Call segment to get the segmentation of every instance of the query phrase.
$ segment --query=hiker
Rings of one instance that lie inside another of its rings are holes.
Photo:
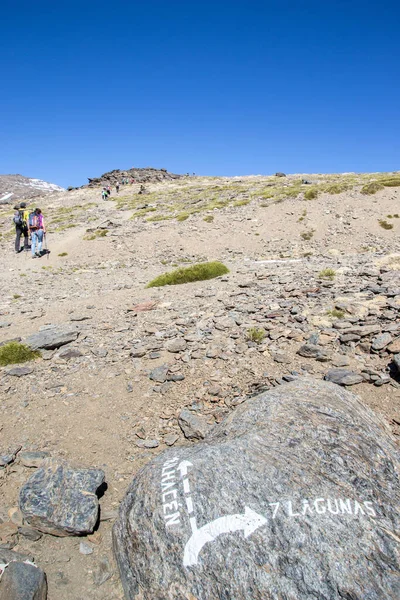
[[[102,198],[103,200],[107,200],[108,195],[107,192],[106,188],[104,187],[103,186],[102,194]]]
[[[115,185],[116,189],[116,192],[119,193],[119,191],[120,185],[118,181],[117,181]]]
[[[15,252],[18,254],[20,251],[20,240],[22,234],[24,237],[24,250],[27,251],[29,247],[28,230],[28,223],[29,213],[26,209],[26,203],[22,202],[19,206],[17,204],[14,208],[15,212],[13,219],[16,227]]]
[[[43,238],[46,233],[44,219],[40,208],[36,208],[35,211],[29,214],[28,224],[29,232],[31,236],[31,246],[32,258],[40,257],[42,254],[42,250]],[[37,246],[37,252],[36,249],[36,244]]]

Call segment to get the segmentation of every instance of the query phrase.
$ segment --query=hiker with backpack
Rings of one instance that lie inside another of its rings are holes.
[[[115,185],[116,189],[116,192],[119,193],[120,185],[118,181],[117,181]]]
[[[22,234],[24,237],[24,249],[27,251],[29,247],[28,230],[28,224],[29,212],[26,208],[26,203],[22,202],[19,206],[14,206],[15,213],[13,219],[16,228],[15,251],[17,254],[21,251],[20,246],[20,240]]]
[[[102,194],[102,198],[103,200],[107,200],[108,196],[107,191],[105,187],[103,187]]]
[[[42,254],[42,249],[43,239],[46,233],[44,219],[40,208],[36,208],[35,211],[29,214],[28,226],[31,237],[31,246],[32,258],[40,257]],[[37,245],[37,251],[35,250]]]

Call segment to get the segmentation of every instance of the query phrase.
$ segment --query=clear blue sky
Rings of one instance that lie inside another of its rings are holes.
[[[0,98],[0,173],[19,173],[67,186],[85,184],[89,178],[115,168],[154,166],[180,173],[189,172],[205,175],[233,175],[284,172],[327,172],[400,170],[400,7],[397,1],[324,0],[228,1],[95,1],[1,0],[0,70],[2,87]]]

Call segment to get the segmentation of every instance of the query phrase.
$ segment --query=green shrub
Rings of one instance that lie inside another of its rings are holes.
[[[214,216],[212,215],[208,215],[202,219],[206,222],[209,223],[213,222],[214,218]]]
[[[376,193],[378,191],[384,189],[384,186],[377,182],[372,182],[365,185],[361,188],[361,193],[365,195],[372,195]]]
[[[399,215],[400,214],[395,213],[393,216],[393,218],[400,218]]]
[[[266,335],[265,329],[253,327],[255,328],[252,328],[248,329],[247,333],[247,337],[249,340],[258,344],[262,342],[264,339]]]
[[[325,313],[329,316],[339,319],[343,319],[345,315],[344,311],[336,309],[331,309],[333,310],[329,310]]]
[[[13,297],[15,300],[21,298],[21,295],[16,293],[13,295]]]
[[[333,280],[336,274],[335,270],[334,270],[330,268],[326,268],[326,269],[321,270],[318,275],[319,278],[324,279],[328,279]]]
[[[338,194],[343,192],[347,190],[348,189],[346,185],[344,184],[335,184],[326,188],[326,192],[329,194]]]
[[[400,177],[393,177],[395,178],[390,178],[381,180],[382,185],[386,187],[400,187]]]
[[[233,206],[236,207],[244,206],[249,204],[250,202],[250,200],[244,199],[242,200],[241,200],[234,202]]]
[[[386,230],[394,229],[393,228],[393,224],[389,223],[385,220],[382,219],[378,221],[379,225]]]
[[[316,187],[312,188],[314,187],[310,188],[304,193],[304,198],[307,200],[311,200],[316,199],[318,195],[318,191]]]
[[[107,235],[108,231],[107,229],[100,229],[102,230],[97,230],[95,231],[91,234],[85,235],[83,239],[86,240],[94,240],[98,238],[104,237]]]
[[[176,285],[191,282],[211,279],[225,274],[229,272],[228,268],[220,262],[216,261],[215,262],[203,263],[198,264],[188,267],[183,267],[173,271],[160,275],[153,280],[146,286],[147,288],[164,286],[167,285]]]
[[[313,237],[314,231],[315,230],[311,230],[307,232],[303,232],[299,235],[303,238],[302,239],[307,241],[311,239]]]
[[[31,361],[40,356],[40,352],[31,350],[28,346],[15,342],[9,342],[0,348],[0,365],[3,366]]]
[[[63,253],[59,253],[58,256],[61,257],[67,256],[69,254],[66,252],[61,252]]]
[[[188,214],[190,213],[180,213],[176,218],[177,221],[182,222],[188,219],[190,215]]]

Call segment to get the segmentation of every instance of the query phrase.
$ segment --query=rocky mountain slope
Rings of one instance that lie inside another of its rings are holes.
[[[122,179],[128,178],[130,183],[133,178],[136,183],[152,183],[172,180],[181,178],[182,176],[171,173],[164,169],[158,169],[149,167],[145,168],[138,168],[132,167],[131,169],[123,170],[113,170],[105,173],[97,178],[88,178],[88,186],[93,187],[110,185],[114,186],[117,181],[121,183]]]
[[[117,508],[135,472],[166,447],[193,443],[255,392],[284,385],[288,381],[304,377],[330,380],[353,389],[364,404],[379,413],[397,440],[400,433],[400,217],[400,175],[394,174],[292,175],[284,178],[266,177],[211,178],[183,177],[145,183],[145,193],[139,193],[141,183],[123,186],[103,202],[100,185],[42,197],[41,203],[48,225],[47,243],[50,253],[33,261],[29,254],[14,255],[11,207],[0,207],[0,246],[4,259],[0,308],[0,342],[33,336],[43,355],[20,370],[9,366],[0,371],[0,392],[2,415],[0,456],[12,457],[0,471],[0,544],[35,557],[36,562],[47,574],[50,600],[79,598],[121,600],[123,595],[111,548],[111,527]],[[100,499],[101,519],[98,529],[87,537],[54,537],[25,526],[17,510],[19,491],[33,471],[31,451],[49,457],[103,470],[108,488]],[[182,285],[147,289],[146,284],[161,272],[207,260],[221,260],[230,272],[218,279]]]
[[[12,175],[3,174],[5,175],[0,175],[0,201],[3,196],[13,193],[11,197],[7,199],[7,203],[14,203],[20,200],[44,197],[48,194],[56,192],[64,192],[65,189],[55,184],[49,183],[39,179],[29,178],[18,174]]]

